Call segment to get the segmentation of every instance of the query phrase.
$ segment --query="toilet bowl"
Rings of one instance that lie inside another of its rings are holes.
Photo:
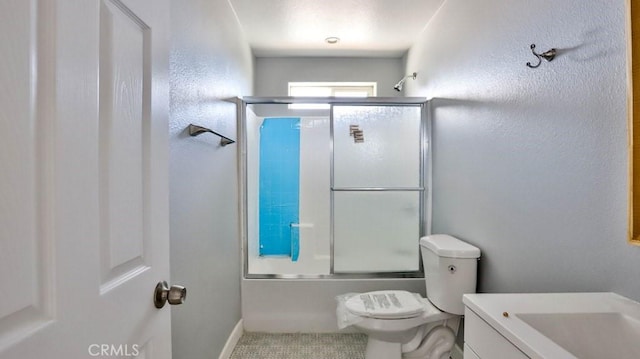
[[[353,319],[352,324],[355,329],[368,335],[365,359],[436,359],[447,358],[454,344],[459,321],[464,311],[461,295],[475,292],[476,284],[477,261],[480,255],[479,249],[456,238],[446,235],[432,235],[420,239],[427,292],[427,298],[405,291],[378,291],[351,295],[344,303],[343,307]]]
[[[417,350],[433,326],[440,325],[447,320],[457,319],[459,316],[439,310],[425,298],[421,297],[417,294],[404,291],[376,291],[356,295],[345,301],[345,308],[352,315],[357,317],[354,321],[354,327],[368,336],[366,359],[400,359],[403,353],[411,353]],[[451,345],[456,338],[452,333]],[[445,348],[447,352],[451,349]]]

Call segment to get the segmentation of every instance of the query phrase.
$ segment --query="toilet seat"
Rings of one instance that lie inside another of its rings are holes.
[[[427,308],[421,297],[417,294],[399,290],[396,291],[390,290],[378,291],[364,293],[356,295],[348,299],[345,303],[345,307],[354,314],[365,317],[380,319],[402,319],[413,318],[425,312]]]

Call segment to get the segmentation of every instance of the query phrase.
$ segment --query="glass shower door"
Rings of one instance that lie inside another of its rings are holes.
[[[422,175],[422,134],[421,105],[360,106],[334,105],[332,120],[333,151],[332,192],[333,236],[333,273],[411,272],[419,270],[419,241],[421,222],[421,200],[423,192]]]
[[[261,276],[318,276],[330,274],[330,136],[329,115],[327,111],[326,116],[308,117],[283,116],[261,117],[254,114],[247,116],[244,129],[246,137],[246,231],[247,241],[245,246],[247,255],[246,274]]]

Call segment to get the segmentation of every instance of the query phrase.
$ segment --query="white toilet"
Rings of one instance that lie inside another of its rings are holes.
[[[416,294],[403,291],[381,291],[358,294],[351,297],[344,302],[343,309],[351,316],[354,327],[368,335],[368,340],[365,358],[370,359],[440,359],[449,358],[449,354],[454,344],[460,318],[464,311],[462,296],[466,293],[474,293],[476,289],[477,262],[480,255],[480,249],[449,235],[432,235],[420,238],[420,244],[426,284],[427,299]]]

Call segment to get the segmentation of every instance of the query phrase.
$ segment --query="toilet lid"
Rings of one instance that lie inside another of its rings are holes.
[[[425,303],[418,299],[419,295],[405,291],[377,291],[358,294],[348,299],[345,304],[347,309],[356,315],[374,318],[387,319],[396,319],[411,318],[416,316],[425,311]]]

